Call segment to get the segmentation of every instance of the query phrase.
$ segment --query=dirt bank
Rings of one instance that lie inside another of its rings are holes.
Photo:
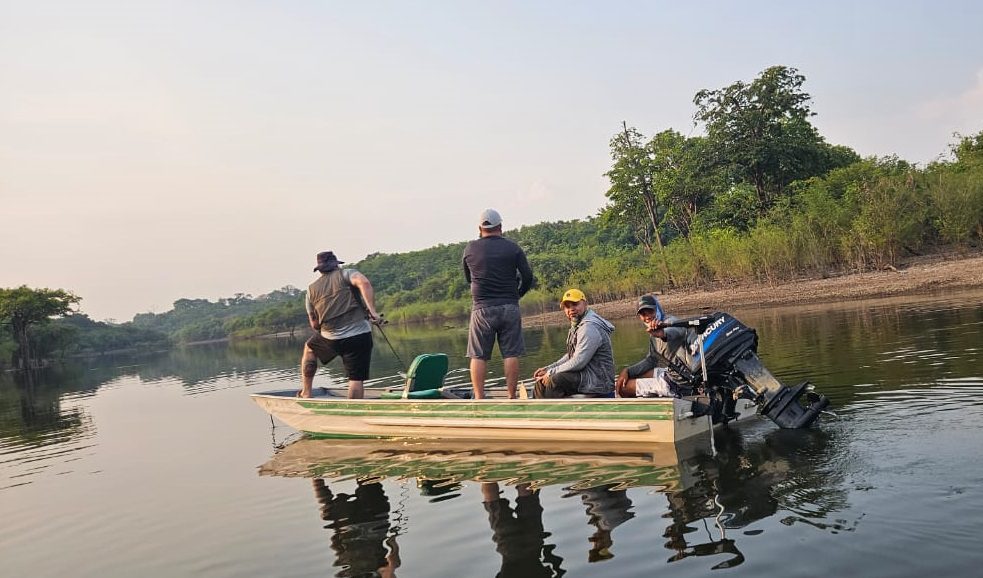
[[[664,294],[659,298],[669,312],[682,315],[699,313],[702,309],[723,310],[751,306],[768,306],[843,301],[879,297],[924,293],[940,289],[983,288],[983,255],[976,253],[968,257],[944,259],[938,256],[913,259],[898,268],[858,274],[847,274],[826,278],[804,278],[780,284],[732,284],[718,289],[702,290],[674,290]],[[634,299],[590,305],[605,318],[614,319],[635,316]],[[558,311],[552,313],[524,317],[524,325],[566,323],[564,316]]]

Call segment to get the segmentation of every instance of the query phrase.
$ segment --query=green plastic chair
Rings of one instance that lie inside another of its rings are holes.
[[[411,364],[407,373],[405,385],[402,391],[388,391],[381,394],[381,398],[394,399],[398,398],[409,399],[433,399],[442,397],[441,389],[449,367],[447,354],[442,353],[418,355]]]

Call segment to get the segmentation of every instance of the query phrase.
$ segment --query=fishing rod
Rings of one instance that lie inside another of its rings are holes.
[[[377,321],[372,322],[384,339],[402,369],[404,375],[408,372],[408,368],[399,356],[391,342],[383,330],[381,326],[390,322],[385,319],[383,314],[380,314]]]
[[[408,371],[408,367],[401,359],[388,337],[382,329],[382,325],[390,323],[380,312],[377,318],[373,319],[367,304],[360,290],[354,286],[350,286],[353,297],[364,312],[368,321],[377,328],[385,341],[402,369],[401,376],[406,379]]]

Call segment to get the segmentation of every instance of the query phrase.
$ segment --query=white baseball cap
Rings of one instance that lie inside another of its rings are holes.
[[[481,213],[479,220],[479,226],[483,229],[492,229],[502,224],[502,220],[501,215],[496,210],[488,208]]]

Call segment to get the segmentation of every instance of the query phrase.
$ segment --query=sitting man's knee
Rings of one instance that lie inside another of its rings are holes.
[[[634,380],[628,380],[624,382],[616,385],[616,392],[617,396],[625,398],[630,397],[635,397],[635,386]]]

